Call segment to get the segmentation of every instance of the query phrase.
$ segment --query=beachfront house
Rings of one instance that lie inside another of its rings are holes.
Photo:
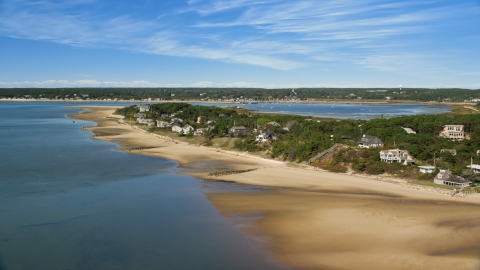
[[[147,125],[148,126],[155,126],[155,121],[152,119],[138,118],[137,121],[138,123]]]
[[[365,135],[364,134],[362,138],[359,142],[359,145],[357,145],[361,148],[382,147],[385,144],[378,138],[374,136]]]
[[[179,125],[175,123],[173,123],[172,125],[171,123],[171,128],[173,132],[175,132],[179,133],[183,131],[182,127]]]
[[[257,135],[255,140],[259,142],[266,142],[272,139],[276,139],[276,136],[274,132],[262,132],[258,135]]]
[[[243,126],[233,126],[230,130],[230,134],[232,134],[234,136],[238,136],[240,134],[246,134],[246,128]]]
[[[464,125],[444,125],[443,130],[440,131],[439,136],[442,137],[449,139],[458,140],[463,140],[465,137],[464,129]]]
[[[193,135],[196,136],[203,136],[205,132],[205,129],[203,128],[199,128],[195,130]]]
[[[187,124],[188,125],[185,125],[182,129],[183,134],[189,134],[189,133],[194,131],[194,128],[191,126]]]
[[[400,163],[404,165],[412,164],[414,161],[412,157],[409,154],[407,150],[394,149],[390,149],[388,150],[384,150],[380,151],[380,158],[382,162],[391,163]]]
[[[139,112],[148,112],[150,110],[150,106],[148,105],[140,105],[139,108]]]
[[[468,165],[467,167],[473,170],[474,173],[476,174],[480,173],[480,165],[476,164],[470,164],[472,165]]]
[[[410,128],[406,128],[402,127],[402,129],[404,129],[407,133],[408,134],[416,134],[416,132]]]
[[[157,120],[157,127],[162,128],[166,128],[171,127],[171,124],[170,123],[165,121]]]
[[[434,179],[434,183],[444,185],[459,187],[463,188],[469,186],[472,182],[465,179],[459,176],[451,174],[452,173],[448,170],[440,170],[440,172],[436,175]]]
[[[436,167],[434,166],[418,166],[419,170],[420,168],[420,173],[433,173],[435,171]]]
[[[138,114],[134,114],[134,119],[135,117],[138,121],[138,118],[142,118],[142,119],[146,117],[146,114],[140,113],[136,113]]]

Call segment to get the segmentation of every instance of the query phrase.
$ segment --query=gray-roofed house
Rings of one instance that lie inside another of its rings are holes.
[[[246,132],[246,128],[243,126],[233,126],[230,130],[230,134],[234,134],[232,135],[237,136],[239,134],[245,134]]]
[[[439,184],[441,184],[451,186],[461,187],[461,188],[469,186],[472,182],[467,180],[459,176],[451,174],[452,173],[448,170],[440,170],[440,172],[436,175],[434,179],[434,183]]]
[[[150,110],[150,106],[148,105],[140,105],[139,108],[139,112],[148,112]]]
[[[378,138],[374,136],[367,135],[363,135],[362,139],[359,141],[359,145],[357,145],[361,148],[382,147],[385,144]]]
[[[157,127],[164,128],[171,127],[171,124],[169,122],[157,120]]]

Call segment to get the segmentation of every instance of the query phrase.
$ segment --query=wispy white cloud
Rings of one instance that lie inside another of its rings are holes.
[[[75,46],[109,47],[153,54],[210,59],[219,61],[252,65],[282,70],[289,70],[312,66],[320,62],[336,59],[367,68],[392,72],[417,72],[416,66],[434,65],[439,61],[432,57],[411,57],[413,48],[426,40],[421,36],[435,30],[434,23],[457,16],[473,5],[453,4],[440,0],[418,1],[364,0],[327,0],[323,1],[303,0],[292,1],[282,0],[186,0],[181,13],[168,10],[151,17],[126,13],[111,13],[91,12],[100,2],[93,0],[47,1],[4,0],[0,5],[0,35],[37,40],[45,40]],[[416,54],[425,56],[432,52],[424,51]],[[403,61],[399,65],[400,58],[412,60],[410,62]],[[409,42],[400,42],[407,37]]]

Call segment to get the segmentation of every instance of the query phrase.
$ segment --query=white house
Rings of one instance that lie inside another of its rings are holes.
[[[182,127],[179,125],[175,123],[173,124],[172,124],[171,128],[173,132],[175,132],[179,133],[183,131]]]
[[[187,134],[194,131],[194,128],[191,126],[187,124],[188,125],[186,125],[182,128],[183,134]]]
[[[420,168],[420,173],[433,173],[435,171],[436,167],[434,166],[418,166],[419,170]]]
[[[390,149],[388,150],[384,150],[380,151],[380,158],[382,162],[391,163],[401,163],[404,165],[410,164],[414,162],[413,158],[411,157],[410,156],[407,150],[394,149]]]
[[[448,170],[440,170],[440,172],[436,175],[434,179],[434,183],[439,184],[451,186],[461,187],[461,188],[469,186],[472,182],[465,179],[459,176],[451,174],[452,173]]]
[[[163,121],[157,120],[157,127],[164,128],[166,128],[170,126],[171,128],[171,124],[165,121]]]
[[[205,129],[203,128],[199,128],[195,130],[193,135],[196,136],[203,136],[205,132]]]
[[[272,139],[276,139],[275,133],[271,132],[262,132],[258,135],[257,135],[255,140],[260,142],[264,142],[268,141]]]
[[[173,118],[172,117],[171,122],[174,122],[183,123],[183,119],[177,118]]]
[[[442,137],[449,139],[459,140],[463,140],[465,137],[464,129],[464,125],[444,125],[444,126],[443,130],[440,131],[439,136]]]
[[[480,173],[480,165],[476,164],[473,164],[466,166],[471,169],[472,169],[475,174]]]

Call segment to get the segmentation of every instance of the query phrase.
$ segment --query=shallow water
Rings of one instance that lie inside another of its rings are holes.
[[[220,216],[205,196],[202,181],[189,177],[175,174],[177,164],[169,160],[123,153],[112,143],[88,139],[92,132],[79,129],[93,123],[69,119],[66,114],[78,112],[80,108],[65,108],[63,103],[16,103],[0,103],[0,139],[3,145],[0,154],[0,269],[167,269],[270,269],[287,268],[273,260],[259,244],[241,234],[232,222]]]

